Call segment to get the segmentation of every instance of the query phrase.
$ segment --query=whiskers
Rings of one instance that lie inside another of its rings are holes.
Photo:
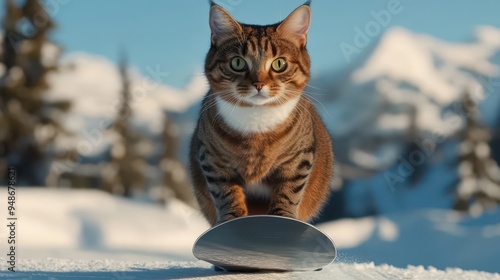
[[[306,82],[306,86],[311,88],[314,89],[322,91],[325,91],[326,89],[319,88],[311,85],[307,83]],[[324,95],[326,94],[322,94],[320,95]]]
[[[283,93],[277,96],[277,100],[278,104],[282,105],[289,101],[289,100],[294,98],[297,96],[296,95],[293,91],[289,90],[285,90]],[[300,113],[294,115],[294,121],[299,122],[300,122],[300,115],[302,115],[302,113],[306,113],[310,115],[312,120],[314,121],[314,119],[311,113],[304,105],[300,103],[300,100],[296,105],[297,111],[298,109]]]
[[[291,93],[295,95],[300,95],[302,99],[304,96],[312,100],[314,104],[318,103],[321,106],[325,113],[326,118],[327,117],[330,117],[330,115],[328,111],[321,101],[311,95],[314,94],[314,93],[303,90],[304,91],[292,90],[288,89],[284,90],[284,94]],[[324,94],[319,94],[322,95],[326,95]]]
[[[212,108],[217,105],[218,101],[217,102],[217,97],[223,98],[229,97],[233,97],[236,101],[236,105],[231,102],[225,102],[221,104],[218,111],[210,122],[210,125],[214,126],[223,116],[229,114],[230,117],[234,112],[235,108],[239,107],[242,102],[241,98],[234,97],[234,90],[222,90],[224,91],[213,92],[212,94],[213,96],[208,99],[204,105],[200,113],[200,117],[204,113]]]
[[[217,101],[215,97],[213,98],[209,98],[205,101],[206,103],[202,105],[202,109],[199,115],[201,116],[204,113],[208,110],[215,106],[217,103]],[[223,90],[225,91],[213,92],[212,95],[217,95],[223,97],[229,97],[234,92],[230,90]]]

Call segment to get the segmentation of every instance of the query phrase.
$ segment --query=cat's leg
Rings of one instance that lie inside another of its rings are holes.
[[[276,215],[294,218],[299,219],[298,212],[299,214],[299,205],[302,199],[307,177],[298,176],[296,177],[288,178],[284,180],[281,184],[275,185],[273,191],[271,195],[271,201],[269,210],[268,215]]]
[[[239,184],[226,179],[213,177],[209,175],[206,175],[209,190],[211,194],[217,210],[217,225],[231,219],[248,215],[247,207],[245,201],[245,196],[243,187]]]
[[[214,151],[214,146],[208,146],[198,138],[194,138],[192,145],[191,160],[192,172],[195,178],[195,189],[198,189],[197,199],[205,216],[213,226],[234,218],[248,215],[245,196],[241,178],[236,171],[227,158],[225,158],[220,152]]]
[[[271,194],[271,200],[268,214],[289,217],[299,219],[299,208],[305,193],[311,167],[312,169],[313,156],[312,152],[306,152],[300,156],[278,167],[269,178],[268,182],[272,186],[273,190]]]
[[[243,187],[234,180],[229,180],[215,173],[213,168],[212,168],[206,163],[200,165],[196,162],[191,167],[195,188],[195,192],[198,203],[203,213],[212,226],[219,224],[230,219],[242,216],[246,216],[248,213],[245,200],[245,196],[243,191]]]
[[[215,206],[217,214],[217,218],[216,225],[231,219],[248,215],[243,185],[242,185],[236,172],[225,162],[206,155],[206,151],[202,150],[202,155],[200,159],[201,163],[201,167],[209,191]]]
[[[190,158],[190,166],[191,176],[194,192],[196,199],[201,211],[205,217],[212,226],[216,224],[217,220],[217,212],[216,207],[211,194],[208,188],[208,185],[205,176],[198,160],[191,151]]]

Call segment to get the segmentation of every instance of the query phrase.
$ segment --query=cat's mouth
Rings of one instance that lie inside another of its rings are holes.
[[[271,95],[270,97],[267,93],[260,91],[262,92],[257,92],[250,96],[246,97],[246,100],[250,102],[255,105],[263,105],[267,103],[271,100]]]
[[[262,92],[258,92],[260,93],[255,94],[252,96],[250,97],[258,100],[263,99],[269,99],[267,98],[271,97],[266,94]]]

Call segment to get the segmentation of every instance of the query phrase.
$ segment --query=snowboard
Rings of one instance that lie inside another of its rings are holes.
[[[298,271],[319,270],[323,267],[333,262],[336,257],[336,249],[334,243],[328,236],[312,225],[292,218],[266,215],[258,215],[236,218],[220,224],[206,231],[198,238],[193,247],[193,253],[196,258],[213,264],[215,270],[247,272],[256,271]]]

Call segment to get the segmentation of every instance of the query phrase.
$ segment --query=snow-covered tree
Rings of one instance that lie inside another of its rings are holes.
[[[486,208],[492,208],[500,204],[500,169],[496,162],[492,159],[488,143],[491,137],[489,129],[485,125],[480,125],[477,115],[477,109],[474,102],[467,92],[462,103],[465,112],[466,126],[463,132],[460,145],[459,170],[460,179],[457,188],[457,198],[455,206],[457,210],[469,211],[474,214],[479,214]]]
[[[0,66],[0,182],[5,180],[5,170],[7,166],[14,166],[18,169],[20,185],[44,185],[50,162],[54,155],[54,141],[58,135],[66,132],[63,128],[60,121],[70,107],[70,103],[64,100],[60,101],[48,101],[46,97],[49,87],[46,81],[47,74],[56,70],[60,48],[48,39],[48,35],[55,25],[44,9],[42,3],[38,0],[27,0],[23,2],[9,0],[5,2],[6,8],[6,14],[3,21],[3,41],[1,45]]]
[[[193,194],[192,194],[184,164],[179,159],[177,154],[179,147],[178,143],[179,141],[179,127],[173,122],[168,114],[166,114],[162,136],[164,149],[160,165],[163,176],[164,185],[174,193],[175,197],[183,201],[189,205],[194,206]]]
[[[145,175],[147,171],[147,165],[145,161],[145,155],[142,154],[140,149],[146,140],[134,129],[132,122],[132,116],[130,80],[128,73],[128,65],[126,59],[122,58],[120,65],[120,73],[122,81],[121,102],[117,115],[112,125],[110,134],[112,139],[111,158],[108,168],[104,168],[103,172],[104,184],[106,190],[112,193],[129,197],[133,196],[134,191],[140,190],[144,189],[146,182]]]

